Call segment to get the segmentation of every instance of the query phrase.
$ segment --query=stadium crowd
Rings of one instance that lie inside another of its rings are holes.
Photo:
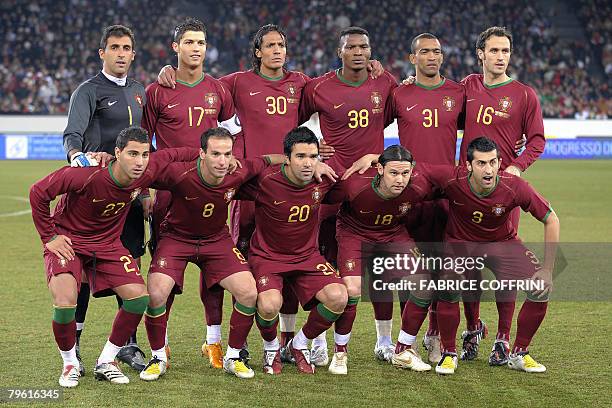
[[[612,69],[612,47],[605,29],[609,23],[592,3],[583,1],[578,13],[588,32],[590,43],[562,44],[551,28],[550,16],[543,15],[531,2],[524,0],[510,3],[458,1],[445,3],[443,7],[435,2],[417,3],[408,9],[402,0],[385,0],[375,3],[359,0],[343,3],[331,3],[320,0],[303,1],[238,0],[231,2],[214,2],[202,8],[208,28],[207,72],[217,77],[232,71],[250,69],[249,45],[251,37],[260,25],[273,22],[285,27],[288,34],[288,68],[305,72],[308,76],[317,76],[338,65],[335,39],[339,29],[351,25],[362,26],[370,30],[374,56],[398,79],[415,73],[408,59],[411,37],[427,30],[441,38],[446,56],[442,71],[447,77],[458,80],[473,72],[480,72],[474,45],[477,34],[484,27],[495,24],[508,26],[514,34],[514,49],[509,72],[514,77],[538,90],[545,117],[574,118],[605,118],[610,110],[608,82],[591,78],[585,69],[593,58],[600,59],[608,79]],[[162,7],[148,0],[101,2],[90,0],[42,0],[29,2],[9,1],[0,4],[0,35],[4,40],[0,53],[0,113],[66,113],[70,94],[80,82],[98,71],[97,41],[103,26],[120,23],[132,26],[136,35],[136,56],[131,75],[145,85],[155,80],[160,67],[173,61],[170,46],[172,27],[185,16],[180,3]]]

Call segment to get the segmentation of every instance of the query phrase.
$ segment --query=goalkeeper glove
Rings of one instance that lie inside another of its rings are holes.
[[[77,152],[72,155],[70,159],[71,167],[83,167],[98,166],[98,162],[93,158],[92,157],[88,157],[85,153],[81,152]]]

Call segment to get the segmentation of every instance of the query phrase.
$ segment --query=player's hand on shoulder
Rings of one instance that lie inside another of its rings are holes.
[[[514,175],[518,177],[521,177],[521,172],[519,168],[515,166],[508,166],[504,171],[507,173]]]
[[[369,169],[372,165],[376,163],[379,155],[375,154],[366,154],[366,155],[354,162],[351,167],[348,168],[342,177],[342,180],[346,180],[349,177],[354,173],[362,174]]]
[[[320,140],[319,150],[319,154],[323,160],[327,160],[334,156],[335,150],[332,146],[328,145],[323,139]]]
[[[416,77],[414,76],[409,76],[401,82],[403,83],[401,84],[406,85],[410,85],[415,83],[416,81]]]
[[[525,135],[522,135],[522,137],[516,141],[515,146],[515,153],[518,155],[526,144],[526,139]]]
[[[83,167],[98,166],[98,161],[94,157],[92,153],[75,152],[71,155],[70,159],[70,163],[71,167]]]
[[[232,157],[229,164],[228,170],[228,174],[233,174],[238,168],[242,168],[243,167],[240,161],[238,160],[233,156]]]
[[[74,260],[75,253],[72,247],[72,243],[70,238],[64,235],[58,235],[45,244],[45,247],[52,253],[62,259],[70,260]]]
[[[108,153],[104,152],[88,152],[85,156],[89,157],[98,163],[99,163],[100,167],[106,167],[114,157],[114,156]]]
[[[322,182],[322,177],[325,176],[333,182],[337,180],[338,176],[334,170],[328,165],[322,162],[318,162],[315,167],[314,173],[314,177],[317,182]]]
[[[158,75],[157,82],[163,87],[170,88],[174,89],[176,84],[176,72],[174,68],[170,65],[165,65],[160,71]]]
[[[370,60],[367,66],[367,69],[370,73],[371,79],[375,79],[383,75],[385,71],[383,65],[377,60]]]

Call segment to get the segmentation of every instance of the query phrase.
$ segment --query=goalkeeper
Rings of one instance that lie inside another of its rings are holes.
[[[80,84],[71,97],[67,124],[63,136],[63,146],[72,167],[94,166],[98,164],[88,153],[92,152],[103,152],[114,154],[115,143],[120,130],[130,126],[139,126],[145,102],[145,91],[143,85],[126,77],[135,55],[133,31],[126,26],[115,25],[104,28],[98,53],[102,63],[102,70],[95,76]],[[152,207],[151,197],[141,197],[132,203],[120,240],[139,264],[139,258],[144,254],[144,220]],[[146,357],[137,344],[135,331],[116,357],[140,372],[146,364]],[[76,311],[77,333],[76,348],[82,376],[84,371],[80,353],[80,336],[83,329],[90,295],[89,285],[83,281],[78,298]],[[122,301],[117,295],[117,302],[121,308]]]

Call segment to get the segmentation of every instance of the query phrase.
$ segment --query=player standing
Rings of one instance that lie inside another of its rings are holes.
[[[117,354],[138,325],[149,299],[137,262],[122,244],[120,237],[131,204],[171,160],[190,160],[194,154],[172,150],[157,154],[148,166],[150,145],[146,131],[141,128],[133,127],[122,130],[116,140],[115,159],[105,168],[96,167],[78,168],[65,167],[52,173],[33,185],[30,190],[30,199],[33,221],[44,245],[44,255],[47,283],[54,302],[53,331],[64,365],[59,383],[62,387],[76,387],[79,381],[78,360],[76,354],[76,323],[75,318],[76,302],[83,272],[87,274],[94,297],[117,294],[124,300],[115,317],[110,335],[97,361],[94,374],[97,379],[120,384],[128,383],[129,379],[120,370],[114,361]],[[49,208],[51,201],[62,195],[52,215]]]
[[[206,32],[204,24],[198,20],[190,18],[176,26],[172,46],[174,51],[178,56],[177,83],[175,88],[167,88],[155,83],[148,86],[146,91],[148,102],[143,119],[143,127],[156,137],[158,149],[183,146],[196,148],[200,146],[200,136],[207,129],[217,127],[218,123],[232,119],[234,115],[234,105],[230,94],[221,82],[204,73],[203,66],[206,49]],[[203,299],[206,314],[207,328],[206,341],[202,347],[203,353],[208,355],[211,365],[216,368],[223,368],[223,355],[221,345],[221,330],[223,291],[209,292]],[[165,216],[170,202],[171,193],[162,191],[156,194],[155,206],[153,211],[155,235],[159,234],[159,225]]]
[[[392,91],[397,85],[392,75],[386,72],[375,80],[369,76],[366,67],[371,56],[369,33],[365,29],[351,26],[340,33],[337,52],[343,67],[312,80],[305,87],[300,108],[300,122],[308,120],[312,114],[318,112],[321,130],[325,142],[334,148],[335,152],[329,163],[333,166],[348,168],[364,155],[373,151],[379,152],[384,149],[384,129],[388,122],[390,107],[389,98]],[[393,303],[374,302],[376,325],[378,338],[374,353],[378,358],[390,361],[394,348],[391,339],[391,331]],[[336,257],[335,226],[335,216],[338,206],[324,206],[321,212],[321,227],[319,235],[319,245],[329,261],[334,262]],[[313,353],[313,361],[319,365],[328,364],[325,336],[315,342]]]
[[[86,167],[92,164],[85,152],[105,152],[113,155],[117,136],[121,130],[129,126],[140,124],[145,102],[145,91],[143,85],[126,77],[135,55],[135,42],[132,30],[122,25],[113,25],[105,28],[100,41],[99,57],[103,62],[102,70],[94,77],[80,84],[71,97],[67,125],[63,137],[64,148],[72,166]],[[144,220],[151,208],[151,197],[142,195],[131,205],[121,237],[122,243],[137,261],[145,253],[144,236]],[[77,327],[76,348],[80,374],[85,375],[80,353],[80,337],[83,329],[90,296],[90,284],[82,281],[77,301],[76,316]],[[139,371],[143,369],[146,362],[144,353],[137,347],[136,330],[118,355],[118,359]],[[121,297],[117,296],[117,304],[121,307]]]
[[[468,145],[466,167],[435,166],[427,175],[435,185],[444,189],[449,200],[449,215],[445,241],[452,243],[475,243],[469,253],[459,255],[482,256],[487,253],[484,264],[493,271],[498,279],[509,277],[544,282],[544,289],[527,293],[528,297],[522,307],[517,320],[517,336],[508,359],[508,367],[529,372],[542,372],[547,369],[528,355],[528,346],[544,318],[547,307],[548,293],[551,287],[555,255],[555,246],[559,238],[559,220],[550,206],[527,182],[506,172],[498,173],[503,160],[498,152],[496,143],[490,139],[483,137],[475,139]],[[457,366],[455,339],[459,320],[459,293],[443,293],[438,296],[437,316],[444,355],[436,367],[436,372],[443,374],[453,374]],[[544,224],[545,258],[542,266],[533,253],[523,245],[517,235],[511,212],[518,207],[529,212]],[[509,298],[516,297],[515,291]]]
[[[513,50],[512,35],[505,27],[491,27],[479,34],[476,46],[477,55],[482,64],[483,74],[471,74],[462,81],[466,90],[466,112],[465,129],[460,154],[460,163],[465,163],[467,156],[467,148],[471,141],[484,134],[497,144],[501,159],[500,170],[519,176],[544,152],[545,142],[543,120],[540,104],[536,92],[530,87],[508,76],[507,71],[510,57]],[[515,305],[513,302],[496,302],[499,316],[497,336],[489,360],[490,365],[504,365],[508,360],[510,332]],[[461,359],[470,360],[476,358],[478,353],[478,344],[484,333],[484,327],[479,318],[479,301],[464,303],[467,331],[462,334],[464,341]],[[523,137],[527,137],[525,149],[519,156],[515,150],[515,142]],[[520,212],[517,208],[513,214],[512,222],[517,230]]]

